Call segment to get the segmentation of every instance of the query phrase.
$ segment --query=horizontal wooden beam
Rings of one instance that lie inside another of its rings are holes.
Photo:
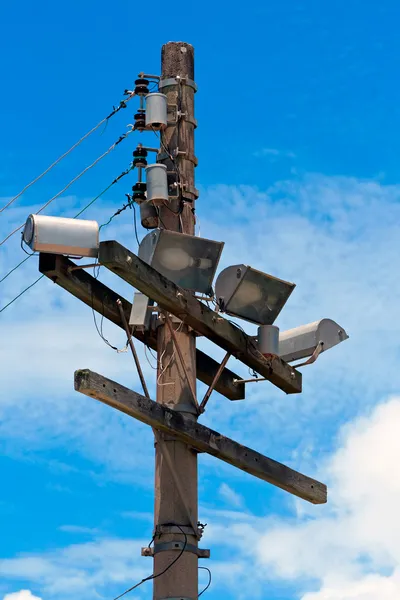
[[[231,322],[209,308],[203,303],[197,300],[193,294],[177,286],[116,241],[100,242],[99,257],[100,263],[115,273],[147,296],[157,302],[159,306],[183,320],[197,332],[203,335],[233,355],[262,376],[287,393],[300,393],[302,388],[302,380],[301,373],[275,355],[262,356],[252,338]]]
[[[132,304],[96,279],[84,269],[75,269],[71,272],[70,268],[78,266],[64,256],[44,253],[39,255],[39,271],[58,285],[89,306],[119,327],[123,328],[119,311],[115,301],[120,297],[123,307],[128,322]],[[237,385],[233,382],[240,377],[225,367],[218,381],[215,390],[232,401],[240,400],[245,398],[245,384]],[[210,385],[219,367],[218,362],[200,350],[196,350],[196,360],[197,376],[205,385]],[[138,340],[144,343],[154,350],[158,349],[155,331],[151,331],[147,333],[137,331],[133,334]]]
[[[178,412],[169,409],[123,386],[89,370],[80,370],[75,372],[75,389],[80,392],[125,413],[158,430],[174,436],[198,451],[210,454],[248,473],[303,499],[315,504],[321,504],[327,502],[327,489],[325,485],[302,474],[284,465],[234,441],[211,429],[202,425]]]

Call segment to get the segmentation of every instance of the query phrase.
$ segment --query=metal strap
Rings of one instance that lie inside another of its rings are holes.
[[[166,87],[180,85],[186,85],[192,88],[196,93],[197,91],[197,84],[192,80],[188,78],[182,77],[179,81],[175,78],[171,78],[161,79],[158,86],[160,90]]]
[[[141,552],[142,556],[150,557],[161,552],[168,551],[177,551],[181,552],[183,551],[192,553],[198,556],[198,558],[210,558],[210,549],[200,549],[195,545],[186,543],[181,541],[169,541],[171,542],[166,542],[155,544],[153,549],[148,547],[142,548]]]
[[[179,155],[185,159],[190,161],[191,162],[196,166],[198,165],[198,160],[196,156],[182,151],[183,152],[179,152]],[[166,159],[167,159],[171,160],[170,156],[168,153],[164,152],[160,152],[158,155],[158,162],[160,162]],[[173,156],[173,159],[176,159],[176,156]]]

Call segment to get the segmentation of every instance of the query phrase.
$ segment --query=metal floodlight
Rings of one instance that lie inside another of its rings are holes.
[[[212,290],[212,283],[224,244],[224,243],[157,228],[144,237],[139,247],[139,258],[151,266],[164,276],[183,288],[202,293],[210,294]]]
[[[279,338],[279,354],[282,359],[288,362],[308,357],[317,357],[320,353],[325,351],[344,341],[349,337],[344,329],[333,320],[325,318],[321,320],[289,330],[280,333]]]
[[[67,218],[31,214],[28,218],[25,225],[23,233],[23,241],[34,251],[57,254],[67,255],[75,257],[97,257],[99,246],[99,226],[96,221],[82,220]]]
[[[295,284],[281,280],[242,264],[231,266],[223,270],[217,278],[215,288],[216,298],[221,310],[229,314],[260,325],[272,325],[293,291]]]

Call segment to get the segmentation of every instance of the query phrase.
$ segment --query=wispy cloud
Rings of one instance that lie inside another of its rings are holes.
[[[267,157],[272,161],[283,158],[290,159],[296,159],[296,154],[291,151],[280,150],[275,148],[263,148],[254,152],[254,156],[258,158]]]
[[[72,525],[63,525],[58,528],[58,529],[63,532],[74,534],[95,535],[99,533],[99,530],[96,528],[91,528],[82,526]]]
[[[319,459],[313,448],[329,449],[332,437],[339,425],[375,403],[382,393],[392,393],[400,389],[400,374],[386,358],[398,354],[397,312],[400,282],[394,277],[392,263],[386,258],[400,253],[400,187],[350,178],[309,175],[302,178],[279,182],[265,192],[250,186],[217,186],[204,189],[198,206],[204,235],[226,242],[220,267],[243,262],[298,284],[277,323],[284,329],[327,316],[335,319],[349,331],[350,340],[322,356],[316,364],[304,369],[304,390],[303,395],[287,397],[268,384],[247,388],[245,403],[226,403],[226,411],[219,408],[223,399],[216,397],[209,402],[205,422],[249,445],[275,456],[309,472],[315,470]],[[2,315],[2,339],[8,340],[0,349],[3,371],[1,402],[3,446],[11,453],[21,440],[29,439],[31,449],[62,445],[66,439],[88,458],[104,465],[116,476],[130,477],[134,465],[136,479],[148,471],[152,454],[151,431],[136,422],[132,428],[130,419],[73,392],[72,375],[75,368],[89,367],[134,388],[140,388],[129,355],[116,355],[105,346],[95,332],[90,310],[46,279]],[[29,279],[37,275],[35,257],[5,282],[6,299],[17,293]],[[104,232],[105,237],[115,237],[128,246],[133,245],[130,219],[123,214],[118,222]],[[102,272],[101,277],[129,298],[133,291],[114,276]],[[105,322],[106,335],[119,347],[125,342],[123,331]],[[217,358],[222,354],[216,347],[200,338],[199,344]],[[149,383],[154,385],[154,372],[141,354]],[[248,371],[232,358],[229,366],[245,375]],[[101,208],[100,220],[114,208],[105,203]],[[66,200],[65,213],[69,214],[77,199]],[[366,372],[364,365],[370,363],[372,345],[374,369]],[[39,401],[28,392],[34,388],[41,391]],[[24,361],[24,378],[19,377],[21,356]],[[12,260],[8,249],[4,257],[4,266]],[[268,437],[263,434],[262,423],[268,423]],[[212,469],[227,469],[213,460]]]
[[[241,495],[236,492],[227,484],[224,481],[220,486],[218,492],[221,499],[227,504],[235,508],[241,508],[243,505],[243,499]]]
[[[89,599],[96,598],[104,594],[115,595],[129,585],[141,580],[151,569],[151,561],[146,563],[146,559],[140,559],[140,548],[146,542],[137,540],[105,538],[97,541],[78,545],[73,545],[41,555],[28,555],[7,559],[0,560],[0,574],[4,577],[15,582],[19,580],[28,580],[39,589],[41,594],[46,600],[70,598],[82,595]],[[21,597],[16,596],[15,600],[30,600],[32,596],[26,595]],[[10,600],[15,598],[11,595]]]

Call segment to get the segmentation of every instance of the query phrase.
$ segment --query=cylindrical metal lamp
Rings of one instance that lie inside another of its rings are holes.
[[[158,163],[146,167],[147,198],[147,200],[155,205],[161,205],[168,201],[168,192],[167,169],[165,165]]]
[[[271,354],[278,355],[279,351],[279,328],[274,325],[263,325],[258,328],[258,348],[261,354],[265,355]]]
[[[151,93],[146,96],[146,127],[156,130],[162,130],[166,128],[167,124],[167,98],[165,94],[159,93]]]

